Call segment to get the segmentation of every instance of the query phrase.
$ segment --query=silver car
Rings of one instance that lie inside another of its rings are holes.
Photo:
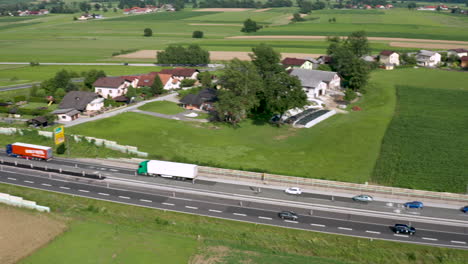
[[[368,195],[358,195],[351,198],[355,201],[364,202],[372,202],[374,200],[373,197],[372,197]]]

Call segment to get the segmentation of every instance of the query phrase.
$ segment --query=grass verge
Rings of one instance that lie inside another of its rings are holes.
[[[140,109],[140,110],[153,112],[170,115],[174,115],[185,111],[186,110],[176,104],[177,103],[167,101],[158,101],[154,102],[148,103],[138,108]]]

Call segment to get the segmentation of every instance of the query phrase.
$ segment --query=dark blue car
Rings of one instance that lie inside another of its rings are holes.
[[[409,208],[415,208],[422,209],[424,207],[422,202],[416,201],[412,201],[414,202],[408,202],[404,204],[404,207]]]
[[[467,213],[468,211],[468,206],[466,206],[461,209],[461,210],[463,213]]]

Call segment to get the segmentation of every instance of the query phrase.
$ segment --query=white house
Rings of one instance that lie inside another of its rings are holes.
[[[177,78],[175,78],[170,74],[158,73],[159,76],[164,86],[164,90],[168,90],[179,89],[181,86],[181,80]]]
[[[381,52],[380,51],[379,58],[380,63],[384,64],[392,64],[396,66],[398,66],[400,65],[399,54],[393,51],[385,50]]]
[[[100,96],[92,92],[80,91],[71,91],[65,95],[57,109],[51,113],[58,116],[59,121],[71,121],[79,118],[81,113],[86,112],[95,111],[99,111],[104,105],[104,99],[99,97]]]
[[[104,98],[112,98],[120,96],[125,95],[129,86],[137,87],[138,79],[128,80],[131,78],[119,77],[101,77],[92,84],[95,88],[95,93],[99,94]]]
[[[417,54],[416,56],[417,64],[421,66],[428,67],[434,67],[441,63],[441,56],[439,53],[425,50],[420,50]]]
[[[308,69],[311,70],[315,68],[314,65],[314,64],[311,60],[305,59],[294,58],[286,57],[281,62],[281,63],[286,69],[287,70],[294,68]]]
[[[468,56],[468,50],[461,48],[457,49],[452,49],[448,50],[447,55],[449,56],[454,55],[458,57],[459,58],[463,57],[464,56]]]
[[[307,95],[308,100],[314,99],[325,94],[329,90],[338,90],[340,87],[341,78],[339,76],[336,72],[325,71],[302,69],[293,69],[290,71],[290,75],[298,77],[301,82],[303,89]]]
[[[197,80],[197,75],[198,77],[199,72],[197,69],[185,68],[176,68],[172,69],[164,69],[159,72],[161,74],[169,74],[173,77],[172,78],[180,80],[187,79],[192,79]]]

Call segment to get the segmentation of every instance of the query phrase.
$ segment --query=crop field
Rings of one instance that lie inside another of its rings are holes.
[[[111,56],[114,52],[125,49],[150,50],[162,49],[171,44],[184,44],[197,43],[212,51],[249,51],[253,45],[263,42],[269,43],[280,51],[302,53],[323,54],[328,46],[325,41],[310,41],[289,39],[277,40],[267,40],[253,39],[248,41],[237,39],[226,39],[227,37],[248,35],[240,32],[241,25],[246,18],[251,18],[265,27],[252,36],[272,35],[347,35],[354,30],[366,30],[370,36],[456,40],[468,41],[468,34],[465,29],[468,24],[468,18],[442,13],[432,13],[412,11],[405,9],[396,9],[379,11],[373,10],[329,10],[315,11],[307,17],[305,22],[289,24],[289,18],[297,8],[273,8],[262,12],[252,10],[241,12],[196,12],[189,9],[177,12],[125,16],[120,13],[106,12],[107,19],[88,21],[73,21],[72,17],[80,14],[69,14],[51,15],[35,18],[31,17],[21,18],[0,17],[0,57],[4,61],[75,62],[87,62],[116,60]],[[391,48],[388,41],[374,41],[371,47],[377,51]],[[194,39],[190,37],[194,30],[202,30],[205,34],[204,39]],[[153,30],[153,37],[143,37],[143,30],[146,26]],[[415,50],[419,46],[397,47],[398,51]],[[329,23],[328,19],[336,17],[337,23]]]
[[[395,97],[393,89],[384,89],[380,86],[373,85],[359,104],[363,111],[350,113],[345,115],[337,115],[311,129],[298,129],[285,126],[280,128],[249,120],[242,123],[236,128],[220,124],[202,124],[163,119],[136,113],[126,113],[113,117],[68,128],[73,133],[104,138],[124,144],[136,146],[143,151],[148,152],[155,158],[175,161],[196,163],[229,168],[254,170],[289,175],[363,183],[369,180],[380,149],[381,141],[393,113]],[[135,135],[130,137],[125,135]]]
[[[56,219],[47,215],[27,210],[19,209],[3,205],[0,205],[0,263],[5,264],[12,264],[16,263],[21,259],[31,254],[36,250],[46,245],[58,235],[65,231],[66,227],[66,223],[64,221]]]
[[[280,264],[284,263],[337,264],[377,263],[386,264],[434,263],[463,264],[468,256],[467,251],[452,249],[356,238],[245,223],[152,209],[94,200],[3,184],[0,184],[0,191],[14,195],[19,195],[52,208],[52,216],[68,218],[70,230],[20,263],[84,263],[82,257],[86,256],[87,263],[127,263],[131,255],[131,263],[199,264],[230,263],[265,263]]]
[[[468,170],[468,138],[465,133],[468,129],[468,107],[466,103],[468,99],[467,73],[457,72],[448,72],[424,69],[397,71],[384,75],[379,76],[383,86],[386,81],[396,89],[398,99],[395,114],[383,140],[382,149],[371,180],[381,184],[438,191],[465,193],[468,183],[468,178],[466,174]]]

